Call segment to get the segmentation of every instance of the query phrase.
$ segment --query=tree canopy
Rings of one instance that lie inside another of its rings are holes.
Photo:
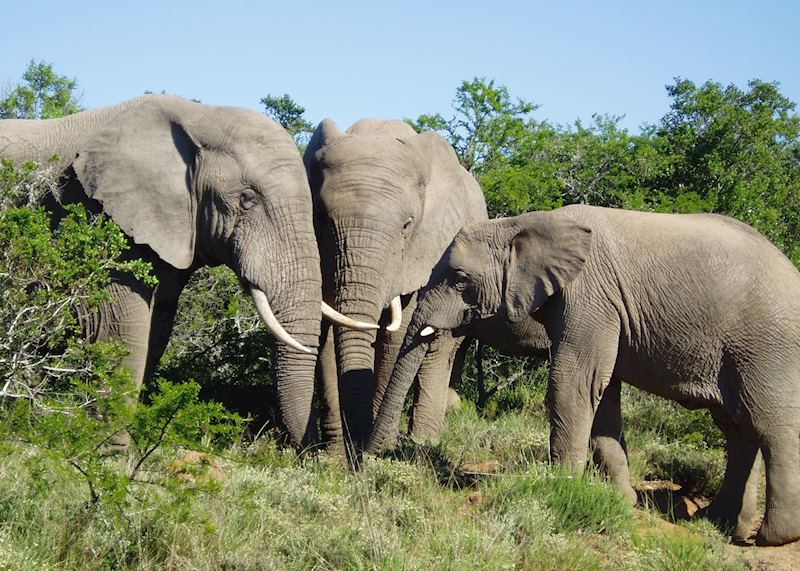
[[[23,82],[14,87],[0,102],[0,119],[16,118],[25,119],[48,119],[61,117],[83,110],[79,103],[79,98],[76,94],[77,80],[55,73],[51,64],[42,61],[38,62],[32,60],[23,75]]]
[[[659,121],[645,126],[638,135],[619,127],[619,117],[596,115],[588,125],[578,121],[568,125],[555,125],[532,118],[537,105],[521,100],[514,101],[505,87],[477,78],[458,87],[450,120],[438,113],[422,116],[408,122],[418,130],[437,130],[450,141],[464,166],[480,181],[492,216],[509,216],[532,210],[544,210],[575,203],[665,212],[712,212],[732,216],[754,226],[784,251],[796,264],[800,264],[800,119],[795,112],[795,104],[781,94],[777,83],[751,80],[745,89],[709,81],[700,85],[679,77],[666,87],[672,105]]]

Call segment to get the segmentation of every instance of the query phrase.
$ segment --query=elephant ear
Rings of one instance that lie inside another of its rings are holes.
[[[410,293],[422,287],[428,282],[432,270],[459,230],[467,223],[488,220],[488,215],[482,191],[476,180],[461,166],[451,145],[436,132],[423,132],[406,141],[417,148],[420,166],[420,189],[423,208],[420,218],[416,223],[406,251],[403,293]]]
[[[589,253],[591,242],[591,229],[566,216],[549,213],[532,213],[526,217],[525,225],[510,241],[509,254],[504,275],[504,297],[510,322],[517,322],[538,310],[551,296],[560,291],[580,274]]]
[[[144,98],[140,104],[130,107],[98,130],[80,149],[72,167],[86,194],[101,203],[104,210],[135,243],[148,245],[162,260],[179,269],[186,269],[192,264],[195,251],[196,223],[196,204],[191,181],[199,151],[199,147],[180,123],[179,115],[156,96]]]
[[[327,118],[322,120],[315,130],[307,146],[303,156],[304,163],[312,190],[319,189],[321,182],[321,168],[320,163],[322,159],[321,152],[324,147],[334,140],[346,135],[333,120]]]

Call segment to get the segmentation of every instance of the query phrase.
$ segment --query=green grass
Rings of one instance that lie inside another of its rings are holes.
[[[241,570],[284,569],[685,569],[738,568],[726,549],[727,538],[708,524],[669,528],[672,532],[655,527],[659,519],[627,506],[612,487],[591,470],[579,478],[549,466],[547,419],[531,409],[496,411],[489,421],[466,402],[461,411],[450,414],[441,444],[417,444],[406,441],[398,453],[384,457],[367,456],[360,471],[352,472],[340,459],[319,455],[301,460],[268,438],[211,458],[211,463],[224,473],[216,484],[194,487],[204,474],[176,481],[173,457],[163,454],[125,501],[107,506],[88,504],[85,482],[74,470],[31,448],[6,442],[0,455],[0,569],[198,569]],[[664,440],[668,435],[632,429],[629,439],[642,474],[667,470],[663,456],[679,456]],[[718,451],[696,447],[698,468],[705,458],[713,466]],[[489,466],[481,477],[465,478],[466,467],[482,463]]]

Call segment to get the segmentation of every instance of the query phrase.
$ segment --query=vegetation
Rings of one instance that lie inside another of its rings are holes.
[[[674,527],[651,513],[631,509],[597,473],[575,479],[548,464],[547,364],[534,359],[511,359],[485,348],[480,362],[471,347],[461,388],[462,407],[450,413],[440,444],[404,442],[395,454],[368,458],[359,472],[321,453],[300,458],[283,447],[270,372],[269,340],[231,270],[218,268],[199,270],[182,296],[176,328],[155,380],[139,399],[133,397],[121,346],[84,341],[78,316],[105,300],[104,289],[114,272],[129,272],[152,283],[148,265],[125,259],[126,239],[113,221],[72,206],[56,229],[37,201],[57,185],[47,165],[2,163],[0,173],[0,446],[0,569],[416,569],[420,568],[623,569],[738,569],[744,565],[723,534],[703,521]],[[417,129],[436,129],[451,141],[463,163],[482,184],[493,217],[580,202],[667,212],[713,211],[734,216],[754,225],[800,265],[800,121],[777,84],[753,81],[745,88],[677,79],[667,89],[673,104],[661,119],[634,135],[619,127],[618,118],[597,115],[590,124],[554,125],[535,119],[536,105],[513,97],[503,85],[477,78],[458,87],[451,114],[427,114],[409,122]],[[623,405],[633,480],[669,480],[696,495],[713,495],[723,471],[722,437],[704,411],[689,411],[625,386]],[[32,62],[21,85],[0,102],[3,117],[58,117],[78,110],[75,81],[56,75],[48,64]],[[291,97],[266,96],[260,103],[302,143],[312,127]],[[129,454],[115,454],[115,443],[130,440]]]

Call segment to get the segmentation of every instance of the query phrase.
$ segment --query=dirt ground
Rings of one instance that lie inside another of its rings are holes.
[[[682,529],[669,522],[691,519],[698,510],[710,504],[707,498],[682,494],[680,486],[668,481],[654,481],[652,482],[643,482],[636,486],[639,506],[649,511],[656,511],[666,518],[662,523],[666,531],[669,527]],[[743,544],[732,544],[728,548],[733,558],[743,560],[749,569],[756,571],[800,571],[800,541],[777,547],[757,547],[751,541]],[[760,519],[753,522],[753,533],[757,530],[760,524]]]

